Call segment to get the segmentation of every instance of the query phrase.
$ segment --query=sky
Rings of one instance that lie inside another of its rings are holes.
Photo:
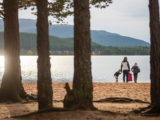
[[[113,3],[108,7],[104,9],[91,8],[91,29],[94,30],[104,30],[110,32],[115,33],[126,36],[132,37],[143,40],[148,42],[150,41],[149,28],[149,7],[148,9],[149,0],[113,0]],[[36,16],[32,15],[30,11],[30,10],[25,11],[21,10],[19,12],[19,17],[22,18],[32,19],[36,19]],[[65,22],[68,24],[73,25],[73,16],[65,18]],[[50,17],[50,19],[54,19],[52,18]]]

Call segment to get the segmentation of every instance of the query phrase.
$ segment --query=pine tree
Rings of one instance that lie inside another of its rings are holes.
[[[21,76],[20,57],[20,46],[19,33],[18,14],[18,0],[5,0],[3,1],[4,13],[4,41],[5,61],[5,69],[4,74],[2,80],[1,90],[0,94],[1,100],[2,100],[19,101],[23,98],[25,98],[26,94],[22,85],[21,78],[22,80]]]
[[[151,66],[151,111],[149,112],[160,112],[160,74],[159,76],[160,70],[160,27],[159,10],[159,5],[158,0],[149,0],[150,19],[150,26],[151,42],[151,58],[150,56],[151,62],[150,60]]]
[[[73,86],[73,90],[70,90],[70,89],[67,83],[66,85],[67,95],[65,96],[64,103],[64,107],[68,108],[83,109],[94,109],[92,101],[93,99],[93,87],[92,83],[91,64],[91,48],[90,29],[90,17],[89,4],[89,0],[74,0],[74,71]]]
[[[49,43],[48,26],[48,11],[47,7],[48,1],[46,0],[37,0],[37,8],[38,12],[37,25],[37,45],[38,59],[37,63],[38,61],[38,98],[39,110],[50,108],[52,107],[52,83],[50,70],[51,64],[50,66],[49,48]]]

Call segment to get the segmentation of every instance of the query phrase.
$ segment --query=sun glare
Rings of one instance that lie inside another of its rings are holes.
[[[4,56],[0,56],[0,67],[4,67]]]

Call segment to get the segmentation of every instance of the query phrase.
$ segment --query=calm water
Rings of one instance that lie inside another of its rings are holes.
[[[120,68],[121,62],[124,56],[92,56],[92,69],[93,81],[96,82],[115,82],[115,80],[113,76],[114,73]],[[65,82],[72,81],[73,77],[73,56],[51,56],[51,68],[52,80],[58,82]],[[23,81],[36,81],[37,79],[37,63],[36,65],[37,57],[35,56],[21,56],[21,63],[22,75]],[[138,77],[138,82],[150,82],[150,73],[149,56],[127,56],[131,67],[134,63],[134,62],[138,62],[139,68],[140,66],[141,71]],[[3,75],[4,69],[4,57],[0,56],[0,82],[1,80]],[[122,73],[119,78],[119,81],[122,82]]]

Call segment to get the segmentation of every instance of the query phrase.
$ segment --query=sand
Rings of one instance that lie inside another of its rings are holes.
[[[35,115],[25,118],[23,119],[29,120],[27,119],[38,120],[160,120],[160,117],[149,117],[141,116],[131,113],[130,112],[136,109],[148,106],[150,102],[150,83],[98,83],[94,83],[93,102],[95,107],[98,108],[98,111],[85,111],[77,110],[79,111],[58,112],[52,112]],[[10,118],[11,116],[20,115],[21,115],[32,112],[37,111],[38,107],[36,106],[38,106],[37,102],[24,102],[20,103],[0,103],[0,119],[8,119],[10,120],[14,118]],[[64,83],[56,82],[58,83],[53,83],[53,103],[54,107],[63,107],[63,105],[62,101],[66,93],[64,87]],[[37,86],[35,82],[24,82],[23,84],[25,89],[28,94],[37,94]],[[120,101],[115,103],[107,101],[104,100],[107,98],[129,98],[135,100],[137,99],[142,101],[146,103],[132,102],[120,102]],[[71,82],[70,84],[69,82],[70,86],[72,86]],[[102,101],[100,102],[95,102],[97,101]]]

